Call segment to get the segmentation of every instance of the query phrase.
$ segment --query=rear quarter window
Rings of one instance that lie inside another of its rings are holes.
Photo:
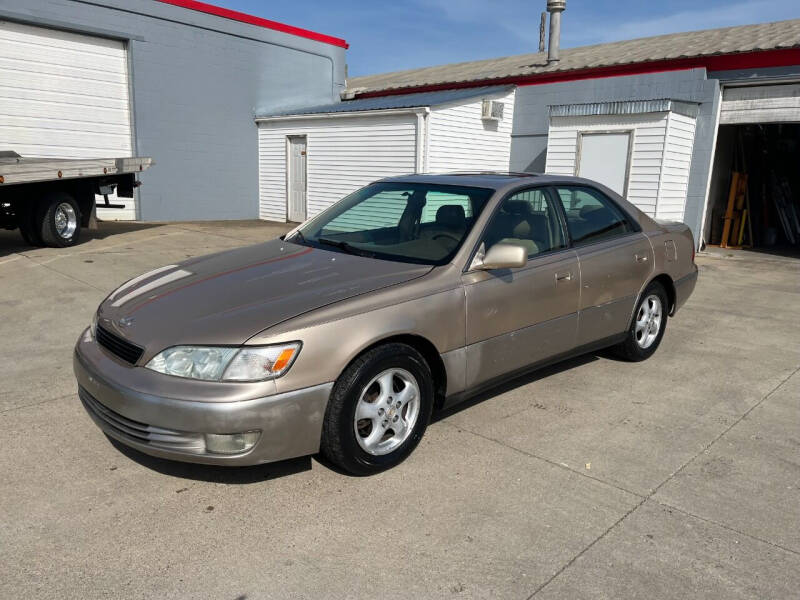
[[[579,246],[593,243],[630,233],[633,229],[625,216],[615,203],[601,192],[592,188],[575,186],[556,186],[556,191],[563,206],[570,235],[575,246]]]

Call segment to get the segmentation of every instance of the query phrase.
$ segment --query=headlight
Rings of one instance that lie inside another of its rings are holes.
[[[299,342],[269,346],[233,348],[218,347],[177,346],[164,350],[150,360],[145,367],[158,372],[175,376],[210,381],[261,381],[281,376],[288,370],[299,352],[301,346]]]
[[[97,312],[95,312],[92,319],[90,326],[90,330],[92,338],[96,337],[96,332],[98,320]]]

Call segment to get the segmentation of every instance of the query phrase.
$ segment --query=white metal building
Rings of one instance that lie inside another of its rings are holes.
[[[359,188],[380,178],[411,173],[465,170],[509,170],[514,98],[514,88],[506,87],[477,88],[352,101],[306,109],[289,114],[257,116],[259,132],[260,214],[262,219],[302,222]]]
[[[344,86],[346,40],[191,0],[0,0],[0,151],[12,151],[29,158],[100,158],[150,156],[156,165],[141,175],[142,187],[135,190],[136,200],[124,200],[125,210],[101,210],[100,218],[137,218],[143,220],[245,219],[258,216],[257,161],[257,128],[253,122],[254,106],[266,111],[335,102]],[[209,176],[212,161],[214,176]]]
[[[608,184],[652,216],[681,220],[690,226],[698,243],[720,244],[724,223],[740,223],[734,244],[761,247],[800,246],[800,172],[797,168],[800,149],[800,19],[672,34],[560,50],[558,61],[543,52],[432,66],[348,79],[346,97],[363,99],[473,86],[516,84],[510,170],[582,175]],[[747,174],[745,220],[739,198],[731,215],[728,210],[733,173]]]
[[[665,99],[661,100],[617,102],[551,106],[548,138],[546,172],[556,174],[577,175],[601,182],[626,198],[652,217],[683,221],[698,108],[697,104]]]

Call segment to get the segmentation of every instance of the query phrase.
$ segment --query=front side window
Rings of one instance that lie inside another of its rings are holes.
[[[384,259],[425,264],[443,264],[449,261],[461,245],[492,194],[491,189],[418,183],[400,183],[388,182],[372,184],[352,194],[300,228],[299,233],[291,238],[292,242]]]
[[[566,240],[556,207],[552,203],[543,189],[533,189],[519,192],[505,199],[495,214],[486,230],[483,241],[487,251],[495,243],[504,243],[520,245],[526,248],[529,257],[566,247]]]
[[[621,235],[632,231],[631,227],[624,215],[609,198],[595,189],[586,187],[558,186],[556,190],[564,209],[571,238],[575,246],[581,246]]]

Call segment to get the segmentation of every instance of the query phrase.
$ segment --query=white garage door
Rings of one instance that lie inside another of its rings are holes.
[[[132,146],[127,61],[125,42],[5,21],[0,21],[0,150],[13,150],[25,157],[90,158],[132,156]],[[133,202],[129,199],[113,200],[126,203],[126,211],[101,211],[100,218],[134,218]]]
[[[720,125],[732,124],[800,122],[800,84],[786,84],[782,85],[770,85],[726,88],[723,92],[723,98],[720,116]]]

